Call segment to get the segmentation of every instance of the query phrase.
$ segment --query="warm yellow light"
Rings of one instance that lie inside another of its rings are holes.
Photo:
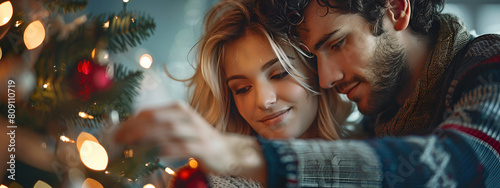
[[[50,84],[48,83],[47,83],[43,85],[43,88],[47,89],[48,88]]]
[[[98,141],[93,135],[86,132],[81,132],[77,138],[76,144],[79,152],[81,148],[83,143],[88,140],[91,141],[98,143],[99,143]]]
[[[100,171],[106,169],[108,162],[108,156],[106,151],[99,143],[92,141],[88,140],[84,141],[79,151],[80,151],[80,157],[84,165],[93,170]]]
[[[175,173],[170,167],[166,167],[165,169],[165,173],[166,172],[171,175],[175,175]]]
[[[109,21],[108,21],[104,23],[103,27],[107,29],[108,27],[109,29]]]
[[[149,69],[151,66],[153,62],[153,60],[151,56],[152,55],[147,54],[143,54],[140,58],[139,62],[141,67],[146,68],[144,69]]]
[[[154,188],[156,187],[152,184],[147,184],[142,187],[144,188]]]
[[[13,10],[12,3],[9,1],[7,1],[0,4],[0,26],[2,26],[8,23],[12,17],[13,15]]]
[[[41,180],[38,180],[33,187],[34,188],[52,188],[50,185],[45,182]]]
[[[95,56],[95,50],[97,49],[94,48],[91,53],[91,57],[94,58]]]
[[[191,168],[197,168],[198,167],[198,163],[195,159],[191,158],[190,157],[188,164]]]
[[[0,48],[0,59],[2,59],[2,52],[3,54],[1,47]],[[0,186],[0,188],[1,188],[1,187]]]
[[[44,41],[45,37],[45,29],[41,21],[37,20],[29,24],[24,32],[24,37],[23,35],[24,42],[29,51],[30,50],[36,48]]]
[[[8,187],[2,184],[1,186],[0,184],[0,188],[8,188]]]
[[[83,118],[86,118],[87,116],[88,115],[84,112],[79,112],[79,116]]]
[[[20,20],[18,21],[16,21],[15,26],[15,27],[19,27],[24,21]]]
[[[60,140],[64,142],[67,142],[74,143],[74,141],[63,135],[61,137],[60,135]]]
[[[87,178],[83,183],[82,188],[103,188],[102,184],[101,184],[97,181],[91,178]]]
[[[124,3],[128,3],[130,1],[128,0],[123,0]]]

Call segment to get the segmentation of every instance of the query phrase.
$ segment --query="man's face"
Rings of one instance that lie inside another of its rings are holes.
[[[409,72],[403,47],[391,31],[387,31],[380,36],[373,36],[372,31],[372,25],[358,14],[342,14],[333,9],[326,13],[327,8],[319,6],[316,1],[311,1],[304,13],[305,19],[298,29],[299,36],[309,50],[317,56],[320,87],[327,88],[335,87],[340,93],[346,94],[349,99],[357,103],[359,111],[366,115],[373,115],[379,113],[391,105],[396,104],[396,98],[402,87],[409,79]]]

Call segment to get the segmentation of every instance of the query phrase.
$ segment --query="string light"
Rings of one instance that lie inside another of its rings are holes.
[[[173,171],[170,167],[166,167],[165,170],[165,172],[171,175],[175,175],[175,171]]]
[[[41,180],[38,180],[33,187],[34,188],[52,188],[50,185],[45,182]]]
[[[105,22],[103,26],[105,29],[109,28],[109,21]]]
[[[192,168],[197,168],[198,167],[198,163],[195,159],[191,158],[189,158],[189,160],[188,165]]]
[[[98,181],[91,178],[87,178],[84,182],[83,181],[82,188],[103,188],[102,184],[98,182]]]
[[[28,25],[25,31],[23,36],[24,42],[29,51],[41,45],[45,38],[45,29],[43,25],[40,20],[36,20]]]
[[[93,170],[100,171],[105,170],[108,164],[108,156],[106,151],[103,146],[102,147],[99,143],[92,141],[87,140],[85,141],[84,141],[79,151],[81,160],[82,161],[84,165]]]
[[[17,21],[16,20],[15,27],[18,27],[24,22],[21,20]]]
[[[98,143],[98,141],[93,135],[86,132],[81,132],[77,138],[76,144],[79,152],[81,148],[83,143],[88,140],[91,141]]]
[[[74,143],[74,140],[72,140],[67,137],[63,135],[61,137],[60,135],[60,140],[64,142],[73,143]]]
[[[47,83],[43,85],[43,88],[46,89],[49,87],[50,83]]]
[[[140,58],[139,62],[140,66],[146,69],[149,69],[151,66],[153,62],[153,60],[151,56],[152,55],[147,54],[143,54]]]
[[[8,23],[11,19],[13,15],[13,10],[12,3],[9,1],[7,1],[0,4],[0,26],[3,26]]]
[[[2,184],[1,186],[0,184],[0,188],[8,188],[8,187]]]
[[[152,184],[147,184],[142,187],[144,188],[154,188],[156,187]]]
[[[130,1],[128,0],[123,0],[124,3],[128,3]]]

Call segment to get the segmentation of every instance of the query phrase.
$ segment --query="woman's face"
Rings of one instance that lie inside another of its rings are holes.
[[[247,34],[241,38],[230,43],[226,47],[226,53],[223,67],[226,74],[227,83],[233,95],[236,106],[240,114],[255,131],[263,137],[272,139],[279,138],[303,138],[308,137],[306,132],[314,121],[317,113],[318,105],[318,98],[305,89],[293,78],[288,74],[282,66],[267,39],[260,35],[248,31]],[[307,71],[306,67],[299,62],[300,60],[289,46],[283,46],[284,50],[295,67],[309,78],[314,78],[311,72]]]

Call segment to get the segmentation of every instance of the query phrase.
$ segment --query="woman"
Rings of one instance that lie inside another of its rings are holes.
[[[314,70],[302,55],[284,40],[273,39],[272,35],[266,31],[253,7],[254,0],[228,0],[220,2],[212,7],[205,17],[205,30],[198,44],[198,62],[195,74],[190,80],[189,87],[191,91],[190,105],[196,109],[207,121],[221,131],[250,135],[256,134],[269,139],[282,139],[295,138],[308,139],[317,138],[330,140],[339,138],[337,129],[350,112],[350,104],[342,101],[338,95],[329,95],[327,90],[320,90],[315,80]],[[250,186],[252,182],[237,178],[212,176],[213,187],[226,187],[231,184],[238,186]]]
[[[206,126],[207,122],[222,132],[261,136],[268,139],[288,139],[292,138],[333,140],[339,138],[337,130],[351,111],[351,104],[342,100],[338,95],[327,94],[336,91],[319,89],[314,68],[295,47],[283,39],[273,38],[272,34],[266,31],[253,7],[254,0],[223,0],[212,7],[205,17],[204,33],[197,45],[197,62],[195,74],[189,79],[190,105],[198,114],[194,113],[185,105],[177,103],[163,109],[143,112],[126,124],[141,124],[143,128],[133,131],[124,131],[135,135],[127,135],[127,141],[120,140],[125,143],[129,141],[151,141],[162,144],[166,155],[184,155],[197,157],[210,166],[210,160],[225,160],[225,153],[234,151],[223,150],[226,148],[234,148],[227,145],[234,144],[230,140],[222,142],[214,137],[220,137]],[[226,176],[209,175],[213,187],[261,187],[256,181]],[[227,171],[227,167],[210,167],[220,172]],[[159,119],[154,117],[160,115],[164,117]],[[244,155],[242,160],[251,155]],[[125,129],[133,127],[125,125]]]

